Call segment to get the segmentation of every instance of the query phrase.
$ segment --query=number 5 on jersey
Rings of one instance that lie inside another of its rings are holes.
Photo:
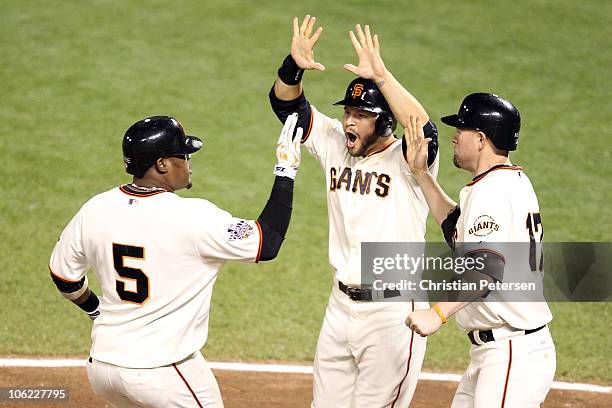
[[[124,258],[130,258],[144,260],[144,248],[113,243],[113,257],[114,267],[120,277],[125,279],[136,280],[136,291],[131,291],[126,289],[126,282],[119,279],[116,280],[116,289],[119,296],[123,301],[139,304],[144,303],[149,297],[149,279],[141,269],[132,268],[124,265]]]

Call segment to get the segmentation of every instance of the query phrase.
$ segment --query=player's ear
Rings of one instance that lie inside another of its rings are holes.
[[[163,158],[159,158],[155,163],[156,168],[159,173],[162,174],[166,174],[168,171],[169,167],[169,163]]]
[[[479,131],[478,132],[478,138],[479,146],[479,150],[481,150],[485,147],[487,139],[486,135],[483,132]]]

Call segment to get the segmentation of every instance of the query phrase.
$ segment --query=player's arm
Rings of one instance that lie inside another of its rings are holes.
[[[489,295],[490,291],[490,284],[503,281],[506,267],[505,245],[509,240],[509,228],[512,218],[512,207],[502,188],[498,189],[492,187],[480,191],[478,196],[473,198],[468,212],[464,214],[465,228],[462,241],[454,250],[465,259],[472,258],[471,269],[457,275],[455,280],[470,284],[473,290],[462,290],[450,291],[445,294],[445,299],[428,310],[421,310],[410,314],[405,323],[422,336],[426,336],[436,332],[446,319],[471,303]],[[478,232],[478,222],[485,214],[496,227],[484,236]],[[486,281],[486,285],[481,284]]]
[[[71,301],[88,314],[93,321],[99,314],[99,300],[95,293],[88,286],[88,281],[85,274],[88,267],[87,261],[84,253],[81,238],[81,233],[83,218],[83,208],[70,222],[63,231],[51,255],[49,266],[50,275],[52,280],[62,295],[67,299]]]
[[[428,166],[432,165],[438,152],[437,128],[430,119],[426,111],[419,101],[403,86],[399,82],[386,67],[380,53],[380,46],[377,34],[372,36],[368,25],[365,26],[365,34],[359,24],[356,24],[356,36],[353,31],[349,31],[349,36],[359,60],[358,65],[345,64],[344,68],[358,76],[373,80],[381,91],[393,112],[396,119],[404,128],[410,116],[415,116],[419,119],[419,123],[424,124],[423,129],[425,136],[431,139],[429,145]]]
[[[281,132],[276,149],[277,163],[274,167],[275,179],[269,199],[257,220],[249,220],[237,218],[209,203],[205,202],[207,217],[202,217],[199,222],[195,223],[196,245],[202,257],[222,262],[229,261],[235,261],[254,262],[272,260],[277,256],[289,226],[292,210],[294,181],[300,161],[300,139],[303,131],[299,127],[296,132],[297,114],[292,114],[288,118]],[[204,200],[198,200],[194,203],[199,203]]]
[[[287,232],[292,212],[292,205],[294,181],[300,161],[300,145],[303,129],[298,128],[293,139],[294,132],[299,116],[295,113],[287,118],[277,145],[277,163],[273,169],[276,176],[270,197],[257,221],[260,228],[261,238],[261,248],[258,260],[265,261],[274,259],[277,255]]]
[[[443,301],[437,303],[429,309],[418,310],[410,313],[406,319],[406,325],[423,337],[433,334],[438,331],[443,324],[445,324],[450,317],[473,302],[478,301],[488,296],[490,292],[488,288],[488,284],[502,281],[505,267],[505,260],[503,256],[486,251],[480,251],[476,250],[464,256],[478,259],[479,268],[476,268],[466,271],[456,279],[466,284],[473,283],[475,288],[474,290],[460,290],[447,292]],[[487,282],[487,286],[481,284],[481,282]]]
[[[284,60],[278,71],[278,76],[269,94],[270,103],[279,120],[284,123],[288,116],[294,112],[299,113],[298,126],[308,130],[311,119],[311,108],[303,93],[302,84],[302,77],[305,70],[325,70],[324,66],[314,60],[313,49],[323,29],[321,26],[313,33],[316,18],[306,15],[300,27],[296,16],[293,20],[293,34],[290,53]]]
[[[306,15],[300,27],[298,24],[298,17],[293,17],[293,35],[291,45],[291,52],[284,61],[278,72],[278,77],[274,85],[274,93],[277,98],[284,101],[296,100],[302,92],[302,86],[301,81],[304,70],[315,70],[324,71],[325,67],[314,60],[314,47],[323,29],[321,26],[312,34],[316,20],[315,16]]]
[[[294,180],[288,177],[276,176],[270,196],[262,212],[258,218],[256,223],[260,226],[261,242],[261,248],[257,261],[267,261],[276,258],[279,252],[289,226],[292,210],[292,203]]]
[[[71,301],[84,311],[93,321],[100,314],[99,307],[99,299],[95,293],[88,287],[88,281],[86,276],[78,281],[68,281],[61,278],[51,272],[51,277],[57,288],[65,298]]]
[[[345,64],[344,68],[358,76],[373,80],[379,88],[392,109],[395,116],[399,123],[403,124],[406,123],[410,115],[417,116],[420,123],[426,123],[430,120],[425,110],[418,100],[400,84],[386,67],[380,55],[380,46],[377,34],[372,36],[368,25],[365,26],[365,34],[359,24],[355,26],[357,35],[352,31],[349,32],[349,36],[359,60],[359,65]]]
[[[413,176],[421,188],[426,200],[432,215],[438,224],[441,225],[446,236],[453,231],[459,215],[459,208],[456,203],[447,195],[429,170],[428,165],[428,146],[431,141],[431,138],[425,138],[423,129],[420,125],[420,121],[417,117],[410,115],[405,126],[405,137],[407,145],[405,157],[411,172]]]

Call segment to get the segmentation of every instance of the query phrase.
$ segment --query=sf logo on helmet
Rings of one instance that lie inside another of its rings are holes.
[[[360,97],[362,94],[364,85],[360,83],[359,83],[355,85],[353,89],[352,94],[351,96],[354,98]]]

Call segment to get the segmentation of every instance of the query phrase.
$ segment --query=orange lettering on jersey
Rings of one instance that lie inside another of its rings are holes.
[[[352,92],[352,97],[355,98],[359,97],[361,96],[363,91],[364,85],[360,83],[359,83],[355,85]]]

